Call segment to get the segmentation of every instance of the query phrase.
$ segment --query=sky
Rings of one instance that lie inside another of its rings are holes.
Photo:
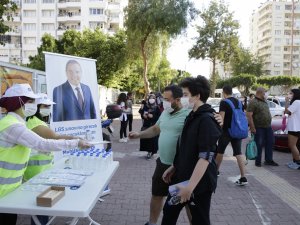
[[[194,76],[199,75],[203,75],[209,78],[210,69],[210,65],[209,61],[197,60],[191,59],[190,61],[188,55],[188,50],[192,47],[194,42],[193,38],[197,37],[197,33],[193,27],[196,23],[195,21],[192,25],[187,28],[186,32],[176,38],[177,39],[172,40],[171,45],[168,51],[168,58],[170,62],[173,69],[178,69],[185,70],[189,72]],[[258,8],[261,3],[267,0],[225,0],[229,5],[229,10],[234,12],[234,19],[239,20],[240,25],[239,33],[240,39],[244,47],[249,47],[249,23],[253,10],[259,9]],[[193,0],[195,5],[199,9],[201,9],[209,4],[210,0]]]

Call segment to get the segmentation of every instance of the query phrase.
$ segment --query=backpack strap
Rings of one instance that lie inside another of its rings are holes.
[[[224,101],[229,104],[232,110],[236,109],[239,108],[237,109],[242,109],[242,105],[240,101],[238,99],[238,107],[235,107],[235,106],[231,100],[227,99],[224,100]]]

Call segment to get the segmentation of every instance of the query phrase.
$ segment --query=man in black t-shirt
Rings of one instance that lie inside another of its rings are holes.
[[[217,153],[218,152],[216,159],[218,168],[218,172],[222,162],[224,153],[228,144],[231,143],[233,151],[233,156],[235,156],[240,170],[241,177],[235,183],[238,185],[242,186],[248,184],[248,182],[245,176],[245,167],[243,153],[242,155],[241,149],[242,139],[236,139],[231,137],[229,133],[228,129],[231,128],[232,116],[233,112],[231,107],[227,102],[223,100],[220,104],[220,108],[219,112],[222,117],[224,121],[223,129],[223,133],[218,143]],[[232,87],[230,86],[224,86],[223,89],[223,96],[224,98],[229,100],[233,103],[235,107],[239,107],[239,100],[233,97],[232,96]]]

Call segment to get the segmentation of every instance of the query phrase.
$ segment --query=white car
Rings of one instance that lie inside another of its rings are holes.
[[[207,102],[206,103],[210,105],[211,105],[212,108],[217,112],[219,112],[219,109],[220,103],[222,99],[223,98],[208,98]]]
[[[282,116],[284,112],[285,108],[271,101],[267,100],[267,101],[271,115],[272,117],[277,116]]]

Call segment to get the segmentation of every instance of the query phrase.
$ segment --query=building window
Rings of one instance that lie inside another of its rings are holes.
[[[274,71],[274,75],[280,75],[280,71]]]
[[[280,63],[274,63],[274,67],[280,67]]]
[[[275,30],[275,35],[281,35],[281,30]]]
[[[55,27],[53,23],[43,23],[42,26],[42,30],[45,31],[45,30],[50,31],[55,30]]]
[[[36,29],[36,24],[34,23],[29,23],[25,24],[24,22],[24,30],[29,31],[35,31]]]
[[[275,46],[274,49],[276,51],[281,51],[281,47],[279,46]]]
[[[281,43],[281,38],[275,38],[275,43]]]
[[[89,11],[90,11],[90,15],[102,15],[104,12],[104,10],[99,8],[90,8]]]
[[[54,3],[54,0],[43,0],[42,3],[46,3],[46,4],[50,3]]]
[[[36,44],[36,38],[34,37],[24,37],[24,43],[27,44]]]
[[[276,7],[276,10],[280,10],[280,5],[276,5],[275,9]]]
[[[34,10],[24,10],[24,14],[23,12],[24,17],[36,17],[36,11]]]
[[[31,4],[36,3],[36,0],[24,0],[24,3],[27,4]]]
[[[292,5],[285,5],[285,10],[292,10]]]
[[[104,27],[104,23],[98,22],[90,22],[89,24],[91,29],[95,29],[98,28],[103,29]]]
[[[54,17],[55,15],[54,10],[42,10],[42,17],[49,17],[47,18],[51,17]]]

